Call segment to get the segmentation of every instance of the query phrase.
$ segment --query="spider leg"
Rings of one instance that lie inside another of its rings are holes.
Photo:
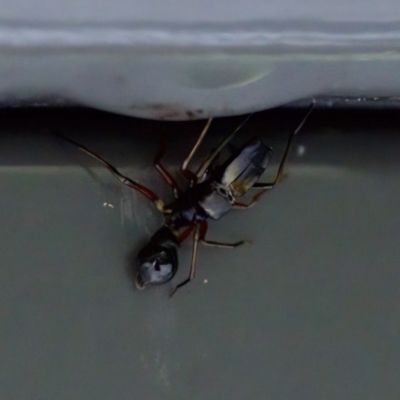
[[[249,119],[252,115],[253,114],[249,114],[245,119],[233,132],[228,135],[222,140],[220,144],[203,163],[196,173],[197,179],[200,179],[213,161],[218,155],[221,151],[226,145],[242,127]]]
[[[206,235],[208,229],[208,225],[207,221],[201,221],[200,224],[200,232],[199,241],[206,246],[224,248],[230,248],[232,249],[244,244],[246,242],[243,240],[238,242],[232,243],[226,243],[214,241],[210,241],[205,239],[205,235]]]
[[[83,152],[95,159],[103,165],[115,176],[120,180],[120,182],[138,191],[142,194],[147,198],[153,202],[158,210],[163,213],[168,213],[169,210],[166,210],[164,203],[154,192],[145,186],[138,183],[119,172],[116,168],[100,156],[90,150],[86,147],[63,135],[57,132],[52,132],[53,134],[72,144],[76,146]]]
[[[172,187],[174,194],[175,198],[178,198],[182,193],[181,189],[180,189],[178,184],[174,178],[169,172],[161,163],[161,159],[165,154],[165,138],[164,138],[161,143],[160,147],[154,159],[154,165],[157,170],[162,176],[169,186]]]
[[[177,290],[185,285],[194,279],[195,275],[196,263],[198,247],[198,245],[200,234],[199,224],[197,222],[194,236],[193,237],[193,247],[191,263],[189,277],[175,287],[171,293],[170,297],[171,297],[175,294]]]
[[[181,171],[182,173],[188,180],[193,182],[197,180],[197,176],[193,172],[188,169],[188,165],[192,159],[195,153],[199,147],[208,131],[212,121],[211,117],[207,122],[195,144],[189,153],[189,154],[183,162],[181,166]]]
[[[300,123],[292,133],[290,137],[286,148],[280,164],[278,168],[277,174],[275,178],[272,182],[268,183],[255,183],[251,189],[262,189],[262,191],[255,195],[252,199],[249,204],[245,204],[235,201],[233,204],[233,208],[238,209],[246,209],[251,207],[268,191],[274,188],[277,183],[281,180],[285,165],[288,158],[288,155],[292,146],[294,137],[304,125],[314,108],[316,103],[314,99],[312,103],[309,107],[306,114],[303,118]]]
[[[253,206],[269,189],[264,189],[253,197],[251,201],[247,204],[246,204],[239,202],[234,201],[233,205],[231,206],[235,209],[247,209]]]

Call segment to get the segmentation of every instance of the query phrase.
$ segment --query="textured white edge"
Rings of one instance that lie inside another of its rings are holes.
[[[15,48],[50,47],[48,48],[72,47],[137,46],[142,46],[205,47],[224,46],[222,47],[265,46],[271,45],[324,47],[329,46],[341,47],[370,46],[390,45],[395,48],[400,47],[400,29],[383,30],[381,25],[376,31],[370,27],[369,31],[326,32],[319,30],[277,30],[257,27],[256,29],[238,27],[230,29],[213,29],[209,27],[190,29],[182,28],[178,29],[142,28],[131,28],[102,26],[94,27],[70,26],[58,27],[54,26],[32,27],[0,25],[0,49],[10,47]]]

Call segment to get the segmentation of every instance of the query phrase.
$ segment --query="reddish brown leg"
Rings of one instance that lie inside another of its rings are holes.
[[[208,131],[212,121],[211,117],[207,122],[194,146],[191,150],[189,154],[182,164],[181,169],[182,174],[192,183],[196,182],[197,178],[196,173],[195,175],[192,171],[188,170],[188,165],[192,159],[195,153],[201,144],[205,136]]]
[[[273,188],[274,186],[270,183],[258,183],[258,182],[254,184],[250,189],[262,189],[269,190]]]
[[[196,228],[195,233],[193,237],[193,247],[191,264],[189,276],[188,278],[176,286],[174,290],[171,293],[171,297],[175,294],[177,290],[188,283],[192,280],[194,279],[195,275],[196,263],[198,246],[199,238],[200,233],[199,224],[196,224]]]
[[[160,162],[161,158],[164,156],[165,152],[165,140],[162,140],[160,148],[154,159],[154,165],[155,167],[160,173],[169,186],[171,186],[173,190],[175,198],[177,198],[182,194],[181,190],[179,186],[172,175],[165,169]]]
[[[164,213],[168,213],[170,211],[165,209],[165,206],[162,200],[152,191],[146,187],[136,182],[122,174],[113,166],[101,157],[84,146],[56,132],[52,132],[53,134],[74,145],[78,147],[82,151],[95,159],[102,164],[120,180],[120,182],[138,191],[142,194],[147,198],[153,202],[158,210]]]
[[[197,179],[197,178],[196,174],[191,171],[187,169],[183,170],[181,170],[181,171],[184,176],[189,182],[189,187],[191,187],[196,183]]]
[[[213,247],[226,248],[235,248],[245,243],[243,240],[238,242],[232,243],[225,243],[214,241],[205,240],[205,236],[208,229],[208,224],[205,220],[200,223],[200,234],[199,239],[202,244]]]
[[[190,235],[196,227],[197,222],[193,221],[186,230],[181,233],[177,238],[178,242],[181,243],[185,241]]]
[[[297,127],[292,133],[291,135],[280,164],[278,170],[277,174],[273,182],[269,183],[256,183],[253,187],[254,189],[261,188],[268,190],[272,189],[275,185],[277,183],[281,180],[285,165],[292,146],[295,135],[297,134],[304,125],[313,110],[315,106],[315,101],[314,99],[311,105],[310,105],[306,114],[300,123]],[[256,200],[261,196],[258,195],[254,197],[260,196]],[[250,204],[254,204],[253,202]]]
[[[197,178],[200,179],[211,164],[221,151],[234,136],[249,119],[252,115],[253,114],[249,114],[245,119],[237,128],[224,139],[222,141],[218,147],[214,150],[210,156],[206,159],[198,170],[196,174]]]
[[[235,201],[232,206],[233,206],[234,209],[247,209],[253,206],[269,189],[265,189],[261,191],[261,192],[254,196],[250,202],[251,203],[245,204],[238,202]]]
[[[234,201],[233,208],[238,209],[246,209],[252,207],[259,199],[263,195],[269,190],[273,189],[274,187],[281,179],[284,169],[293,141],[294,137],[304,125],[315,106],[315,101],[314,99],[306,114],[300,123],[297,127],[292,133],[278,169],[277,174],[273,182],[269,183],[257,183],[253,185],[252,189],[263,189],[261,192],[254,196],[250,203],[246,204]]]

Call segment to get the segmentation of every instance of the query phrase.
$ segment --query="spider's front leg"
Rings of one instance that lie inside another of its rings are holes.
[[[165,138],[164,138],[161,143],[160,147],[154,159],[154,165],[157,170],[162,176],[166,182],[170,187],[172,187],[175,198],[179,198],[182,193],[181,189],[180,189],[178,184],[174,178],[169,172],[161,163],[161,159],[165,154]]]
[[[103,158],[86,147],[63,135],[57,132],[50,131],[55,135],[79,148],[83,152],[95,159],[108,169],[115,176],[125,185],[138,191],[155,204],[156,208],[161,212],[165,214],[170,213],[170,210],[166,208],[164,203],[152,190],[141,184],[124,175],[111,164]]]

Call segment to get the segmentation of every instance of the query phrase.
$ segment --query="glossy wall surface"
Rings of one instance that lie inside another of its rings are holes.
[[[118,399],[261,399],[395,399],[399,391],[399,321],[400,197],[399,180],[400,120],[398,111],[330,110],[317,108],[296,138],[286,168],[286,179],[250,210],[234,211],[210,226],[209,239],[232,241],[247,239],[252,243],[236,250],[200,248],[196,280],[169,299],[172,284],[137,292],[128,276],[138,250],[163,221],[146,198],[119,183],[108,171],[71,145],[49,134],[44,128],[55,129],[94,150],[131,177],[154,189],[162,198],[172,195],[151,164],[162,135],[167,135],[168,145],[165,165],[174,172],[201,130],[203,122],[153,122],[91,111],[4,111],[0,120],[0,230],[0,398],[21,400]],[[256,114],[236,137],[236,145],[255,133],[274,148],[274,160],[262,180],[272,180],[289,135],[304,114],[304,110],[279,109]],[[239,124],[243,117],[216,120],[199,155],[203,158],[218,140]],[[191,246],[190,240],[181,247],[178,282],[188,274]]]

